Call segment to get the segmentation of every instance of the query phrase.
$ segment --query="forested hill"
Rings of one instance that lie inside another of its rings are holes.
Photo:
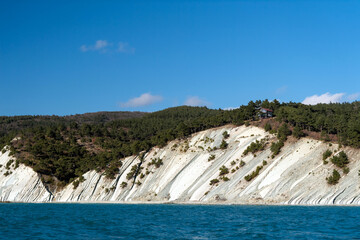
[[[155,146],[163,146],[173,139],[186,137],[193,133],[207,129],[228,124],[240,125],[245,124],[255,124],[258,119],[258,112],[260,107],[271,109],[275,114],[276,124],[267,124],[266,128],[279,135],[289,135],[293,131],[294,136],[298,138],[304,136],[304,132],[319,132],[325,141],[330,140],[329,135],[333,135],[342,144],[360,148],[360,102],[336,104],[321,104],[314,106],[310,106],[297,103],[280,103],[276,100],[272,102],[266,100],[253,102],[230,111],[208,109],[204,107],[175,107],[152,113],[128,113],[121,118],[117,113],[99,113],[66,117],[48,116],[35,116],[0,117],[0,147],[10,146],[11,151],[17,160],[17,164],[23,163],[31,167],[43,176],[43,181],[50,184],[65,185],[86,172],[93,169],[104,171],[107,177],[112,178],[118,171],[122,158],[148,150]],[[286,141],[286,137],[279,137],[279,142]]]
[[[65,124],[69,124],[72,122],[79,124],[87,123],[88,124],[98,124],[105,123],[110,121],[123,119],[138,118],[143,116],[148,113],[142,112],[130,112],[126,111],[110,112],[104,112],[99,112],[79,114],[73,115],[61,116],[49,115],[45,116],[37,115],[33,116],[29,115],[7,117],[9,116],[0,116],[0,137],[7,135],[11,132],[15,132],[30,128],[38,127],[40,126],[45,127],[53,125]]]

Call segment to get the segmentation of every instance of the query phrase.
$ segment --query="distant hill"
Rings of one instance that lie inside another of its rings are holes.
[[[75,122],[79,124],[98,124],[105,123],[110,121],[119,120],[138,118],[143,117],[149,113],[143,112],[136,112],[122,111],[110,112],[102,111],[100,112],[88,113],[72,115],[65,116],[47,115],[34,115],[12,116],[0,116],[0,137],[1,137],[13,131],[17,131],[40,126],[44,127],[49,126],[60,124],[68,124],[71,122]]]
[[[148,114],[149,113],[136,111],[137,112],[123,111],[116,111],[112,112],[102,111],[101,112],[97,112],[80,114],[65,116],[64,118],[66,119],[73,120],[79,123],[89,123],[87,124],[96,123],[104,123],[115,120],[122,120],[126,119],[139,118],[144,116]]]

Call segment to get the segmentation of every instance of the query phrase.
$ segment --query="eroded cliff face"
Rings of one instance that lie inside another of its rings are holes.
[[[347,175],[338,170],[342,177],[337,185],[328,185],[326,179],[336,167],[330,163],[324,165],[322,159],[322,153],[329,149],[338,152],[338,144],[329,145],[306,137],[298,141],[289,139],[278,156],[271,159],[270,144],[276,138],[258,127],[234,127],[228,126],[197,133],[186,140],[170,142],[165,148],[155,148],[146,154],[141,165],[142,169],[138,173],[136,178],[126,179],[129,173],[134,165],[138,166],[141,162],[140,158],[135,156],[124,159],[118,175],[112,180],[106,178],[103,173],[92,171],[84,174],[85,181],[80,183],[76,188],[71,183],[60,191],[53,193],[47,191],[36,173],[30,168],[21,165],[15,169],[11,168],[12,173],[4,177],[6,163],[11,159],[6,152],[0,156],[0,189],[0,201],[11,201],[40,202],[46,201],[67,202],[167,202],[261,204],[360,204],[360,178],[358,174],[360,167],[360,151],[349,148],[343,148],[350,160],[349,166],[350,171]],[[253,142],[266,138],[268,143],[264,151],[253,154],[242,156],[245,149]],[[243,178],[255,171],[258,166],[262,166],[258,176],[248,182]],[[224,137],[223,132],[227,131],[230,135],[226,140],[229,146],[225,149],[218,149]],[[219,170],[223,165],[229,169],[229,173],[221,176]],[[150,164],[158,159],[162,160],[163,165]],[[219,179],[218,183],[210,185],[212,179]]]
[[[17,167],[16,164],[15,159],[9,156],[10,150],[0,154],[0,201],[23,202],[42,202],[51,201],[53,198],[52,194],[48,191],[46,189],[42,183],[37,173],[32,170],[32,169],[21,164]]]

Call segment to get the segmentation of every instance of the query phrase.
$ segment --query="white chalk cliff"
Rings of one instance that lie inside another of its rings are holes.
[[[226,126],[219,128],[206,130],[193,135],[186,140],[171,141],[165,148],[154,148],[146,154],[141,165],[142,169],[135,178],[128,180],[126,176],[131,170],[132,166],[140,164],[140,158],[135,156],[123,159],[123,164],[114,180],[107,179],[104,174],[93,171],[84,174],[85,181],[81,182],[75,189],[73,183],[55,192],[51,192],[45,188],[38,175],[32,169],[21,164],[15,169],[15,163],[7,164],[13,158],[9,156],[9,151],[0,154],[0,201],[25,202],[145,202],[214,203],[257,204],[310,204],[329,205],[333,204],[360,205],[360,178],[358,174],[360,167],[360,150],[349,148],[342,148],[347,154],[350,160],[349,167],[350,171],[347,175],[338,169],[342,176],[337,185],[329,185],[326,179],[336,167],[331,163],[323,164],[322,155],[327,149],[337,152],[339,146],[307,138],[303,138],[297,141],[289,140],[275,158],[271,158],[270,143],[276,140],[274,136],[257,127],[238,127]],[[243,151],[253,142],[267,137],[269,143],[265,150],[254,155],[250,153],[246,156],[242,156]],[[215,147],[219,147],[223,139],[223,131],[227,131],[231,135],[226,140],[229,144],[226,150],[209,150]],[[258,166],[263,166],[258,176],[248,182],[243,178],[254,171]],[[219,179],[219,169],[224,165],[229,169],[229,173],[225,175],[229,181]],[[154,164],[149,165],[152,159],[162,158],[163,165],[157,168]],[[209,184],[212,179],[221,180],[213,185]],[[208,161],[210,155],[215,155],[215,159]],[[241,161],[245,162],[245,166],[240,166]]]

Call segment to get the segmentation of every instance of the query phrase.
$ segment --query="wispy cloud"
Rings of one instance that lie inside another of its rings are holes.
[[[112,44],[105,40],[97,40],[94,45],[82,45],[80,48],[81,51],[83,52],[94,51],[98,51],[102,52],[106,51],[107,47],[111,46]]]
[[[124,42],[118,42],[114,47],[114,44],[113,43],[106,40],[97,40],[94,44],[90,45],[83,45],[80,47],[80,51],[84,52],[95,51],[102,53],[112,53],[116,52],[123,53],[131,53],[131,54],[135,53],[135,48],[131,47],[128,43]]]
[[[191,106],[208,106],[210,103],[202,99],[201,99],[197,96],[190,96],[192,97],[188,97],[184,103],[184,105]]]
[[[305,104],[310,105],[314,105],[320,103],[332,103],[347,102],[345,101],[352,102],[358,100],[360,96],[360,93],[349,94],[349,95],[345,93],[338,93],[332,94],[328,92],[327,93],[320,95],[316,95],[310,96],[305,98],[302,103]]]
[[[141,96],[133,98],[124,103],[120,103],[120,107],[126,108],[137,107],[141,107],[151,105],[162,101],[164,97],[160,96],[152,95],[149,93],[145,93],[141,95]]]
[[[315,105],[319,103],[335,103],[342,102],[342,99],[345,94],[346,93],[340,93],[330,94],[328,91],[327,93],[320,95],[315,95],[307,97],[306,97],[302,103],[308,105]]]
[[[351,102],[359,99],[360,93],[353,93],[355,94],[351,94],[347,96],[347,100]]]
[[[288,88],[287,86],[283,86],[275,90],[275,92],[277,95],[282,94],[286,92]]]
[[[127,53],[135,53],[135,48],[129,46],[129,44],[125,42],[120,42],[119,41],[117,50],[118,52]]]

